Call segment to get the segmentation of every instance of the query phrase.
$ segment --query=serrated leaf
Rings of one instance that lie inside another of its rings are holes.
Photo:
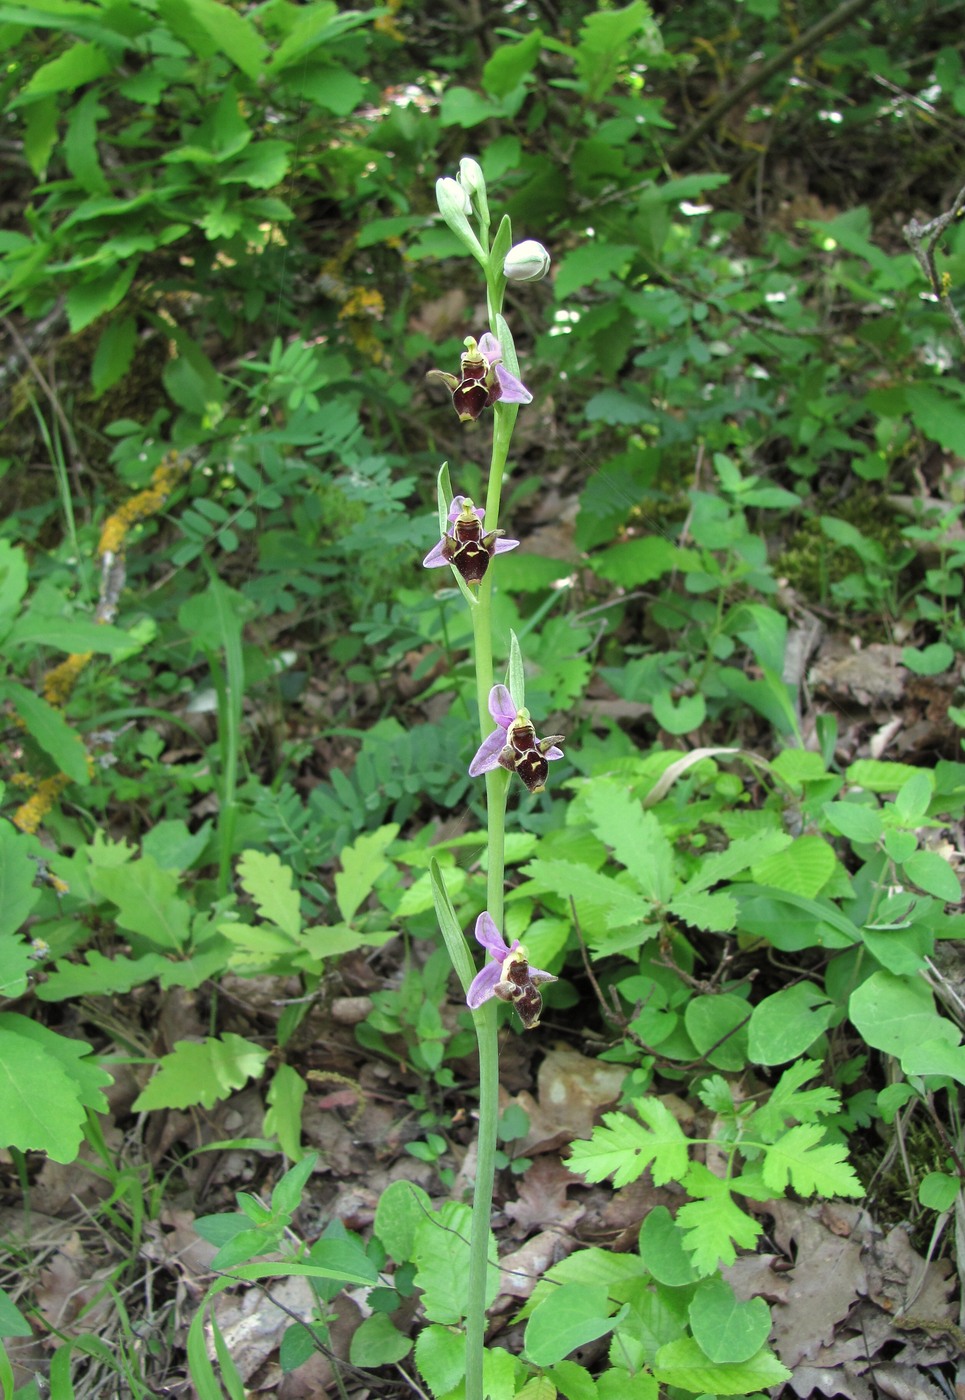
[[[849,784],[877,794],[893,792],[897,793],[906,782],[921,775],[923,770],[907,764],[874,759],[860,759],[849,765],[845,775]]]
[[[812,898],[818,895],[833,873],[836,865],[835,853],[830,845],[819,835],[807,835],[795,839],[784,849],[753,863],[751,868],[752,876],[757,883]]]
[[[100,868],[91,872],[91,882],[95,890],[117,906],[115,920],[121,928],[140,935],[161,949],[175,952],[185,947],[190,940],[191,906],[177,895],[180,879],[179,872],[162,870],[150,856],[143,856],[140,860],[112,868]]]
[[[822,1072],[823,1064],[819,1061],[803,1059],[791,1065],[784,1071],[766,1103],[756,1110],[750,1121],[748,1132],[757,1139],[769,1140],[778,1137],[788,1120],[795,1119],[804,1122],[814,1122],[822,1116],[837,1112],[840,1106],[840,1095],[830,1087],[820,1086],[806,1091],[801,1087],[804,1083]]]
[[[595,1128],[589,1141],[579,1140],[573,1143],[571,1155],[567,1164],[569,1170],[584,1175],[590,1182],[598,1182],[611,1175],[618,1188],[638,1179],[652,1162],[654,1183],[658,1185],[682,1178],[688,1167],[688,1141],[672,1113],[658,1098],[635,1100],[633,1106],[643,1121],[642,1125],[623,1113],[605,1113],[602,1126]]]
[[[446,1202],[438,1212],[423,1218],[416,1225],[413,1237],[412,1259],[416,1266],[415,1285],[422,1290],[421,1304],[429,1321],[457,1327],[463,1319],[469,1271],[469,1243],[471,1228],[471,1207],[460,1202]],[[487,1308],[496,1296],[499,1284],[499,1269],[491,1261],[487,1267],[485,1296]],[[488,1257],[490,1261],[497,1257],[495,1238],[489,1231]]]
[[[754,864],[784,849],[791,844],[792,839],[787,833],[771,828],[731,842],[726,850],[702,856],[697,871],[688,881],[683,890],[687,893],[707,889],[714,885],[733,878],[747,870]]]
[[[343,849],[340,858],[343,869],[335,875],[336,900],[342,919],[348,924],[361,904],[371,892],[377,879],[390,867],[384,856],[385,850],[399,834],[399,824],[392,823],[383,826],[374,832],[361,834],[353,844]]]
[[[821,1142],[826,1130],[820,1124],[800,1124],[790,1129],[766,1149],[762,1167],[762,1177],[767,1187],[777,1194],[783,1194],[788,1182],[802,1195],[819,1194],[825,1196],[863,1196],[864,1189],[851,1167],[844,1160],[847,1149],[843,1144]]]
[[[668,907],[671,913],[685,922],[704,931],[730,932],[736,926],[738,907],[736,901],[732,896],[722,893],[693,892],[685,889],[671,901]]]
[[[521,868],[531,879],[531,884],[525,888],[533,892],[543,891],[560,895],[564,900],[573,897],[586,939],[594,945],[601,941],[601,935],[592,928],[594,923],[613,930],[643,923],[650,911],[642,893],[619,883],[613,878],[582,865],[563,860],[545,860],[537,858]]]
[[[626,786],[610,779],[599,779],[592,782],[580,796],[581,805],[587,813],[594,833],[612,850],[614,858],[628,870],[650,899],[664,904],[668,901],[673,891],[673,849],[655,815],[644,810],[640,801],[632,797]]]
[[[254,1044],[231,1032],[227,1032],[219,1038],[210,1037],[201,1042],[179,1041],[171,1053],[162,1057],[154,1076],[136,1100],[132,1108],[137,1112],[160,1108],[212,1107],[214,1103],[240,1088],[251,1078],[261,1075],[269,1053],[268,1049]]]
[[[261,917],[276,925],[292,938],[297,938],[301,930],[300,896],[292,887],[293,873],[275,854],[267,854],[254,850],[245,850],[238,861],[238,876],[246,892],[251,895]]]
[[[824,802],[823,807],[826,818],[834,830],[853,842],[863,844],[871,844],[880,839],[884,829],[883,819],[879,810],[874,807],[842,801]]]
[[[751,1250],[762,1231],[762,1226],[737,1205],[728,1182],[717,1178],[702,1163],[691,1163],[683,1183],[691,1198],[677,1211],[676,1224],[683,1230],[685,1246],[691,1254],[695,1267],[702,1276],[713,1274],[720,1264],[728,1266],[736,1260],[736,1246]]]
[[[766,1346],[744,1363],[713,1363],[704,1353],[695,1339],[684,1336],[666,1344],[656,1353],[652,1372],[659,1382],[694,1394],[719,1395],[749,1395],[791,1380],[791,1373]]]

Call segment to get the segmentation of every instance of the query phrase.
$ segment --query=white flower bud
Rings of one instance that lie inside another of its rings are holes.
[[[485,199],[486,191],[485,179],[481,167],[475,159],[469,157],[465,157],[460,160],[458,180],[470,198],[480,195]]]
[[[511,248],[504,261],[503,268],[504,274],[509,281],[524,282],[535,281],[543,278],[549,270],[551,259],[543,245],[534,240],[525,240]]]
[[[472,212],[472,205],[469,195],[459,181],[449,177],[437,179],[436,188],[437,202],[440,212],[448,223],[453,215],[464,218]]]
[[[484,226],[488,227],[490,219],[487,197],[485,177],[479,164],[474,158],[464,157],[460,162],[458,181],[465,191]]]

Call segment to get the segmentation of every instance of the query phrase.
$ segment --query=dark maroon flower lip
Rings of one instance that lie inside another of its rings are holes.
[[[423,567],[431,568],[449,565],[455,567],[466,583],[477,584],[482,581],[492,557],[518,547],[520,541],[502,538],[504,532],[500,530],[485,532],[483,526],[484,510],[475,506],[470,498],[459,495],[454,497],[449,512],[450,530],[423,560]]]
[[[508,947],[487,910],[478,916],[475,928],[475,938],[488,952],[491,959],[475,977],[469,987],[466,1000],[470,1009],[475,1010],[495,996],[514,1005],[525,1029],[534,1029],[538,1026],[542,1009],[541,984],[558,980],[555,976],[530,964],[525,949],[517,939]]]
[[[430,370],[426,377],[443,382],[450,389],[454,407],[460,420],[466,422],[478,420],[484,410],[497,402],[531,404],[533,396],[516,376],[509,372],[501,363],[502,353],[498,340],[489,332],[485,332],[478,342],[471,336],[464,340],[466,348],[460,359],[460,371],[458,375],[436,369]]]
[[[516,707],[508,689],[502,685],[496,685],[491,690],[488,703],[491,716],[499,727],[483,741],[469,767],[469,776],[477,776],[501,766],[518,774],[531,793],[537,793],[544,789],[548,773],[548,762],[564,758],[564,753],[556,744],[564,739],[564,735],[551,735],[541,739],[537,736],[528,711],[525,707]]]

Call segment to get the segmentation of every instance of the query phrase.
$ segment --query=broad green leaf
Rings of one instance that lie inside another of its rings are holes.
[[[772,768],[783,780],[797,786],[810,781],[818,781],[827,777],[827,767],[821,754],[797,748],[784,748],[773,761]]]
[[[782,951],[796,951],[810,947],[844,948],[858,944],[861,940],[860,930],[829,900],[815,900],[784,891],[773,891],[764,885],[748,884],[736,888],[734,892],[740,904],[738,927],[741,931],[763,937]]]
[[[298,891],[292,888],[292,871],[274,854],[265,854],[255,850],[245,850],[238,863],[238,876],[246,892],[251,895],[260,916],[281,928],[291,939],[296,939],[301,931],[300,897]]]
[[[87,754],[79,735],[70,726],[61,714],[31,690],[11,680],[0,681],[0,698],[11,704],[22,720],[28,732],[38,745],[54,762],[59,770],[81,786],[91,781]]]
[[[909,826],[917,825],[926,817],[935,789],[935,774],[925,770],[918,770],[902,784],[895,797],[894,807],[903,824]]]
[[[590,561],[594,571],[598,576],[628,589],[638,587],[654,581],[672,570],[679,561],[681,551],[669,540],[662,536],[655,535],[621,543],[593,557]]]
[[[910,1075],[939,1075],[951,1078],[965,1085],[965,1047],[958,1045],[944,1036],[934,1036],[902,1050],[900,1058],[903,1071]]]
[[[685,1024],[689,1035],[700,1055],[717,1068],[737,1071],[743,1069],[747,1059],[747,1023],[750,1018],[751,1010],[746,1000],[734,994],[721,993],[694,997],[688,1001],[685,1012]]]
[[[767,1340],[771,1327],[771,1318],[767,1304],[761,1297],[755,1297],[745,1302],[739,1302],[729,1284],[719,1276],[700,1283],[689,1305],[689,1318],[693,1335],[701,1349],[713,1362],[723,1365],[748,1361],[759,1352]]]
[[[662,729],[673,735],[689,734],[698,729],[706,717],[706,700],[702,694],[682,695],[675,702],[669,690],[659,690],[652,696],[652,707],[654,717]]]
[[[757,883],[812,898],[818,895],[833,873],[837,863],[834,851],[825,839],[817,835],[807,835],[795,839],[784,849],[753,863],[751,873]]]
[[[219,1038],[210,1037],[201,1042],[179,1041],[171,1053],[162,1057],[154,1076],[132,1105],[136,1113],[157,1108],[184,1108],[196,1106],[208,1108],[263,1072],[269,1049],[254,1044],[231,1032],[227,1032]]]
[[[268,47],[248,16],[216,0],[190,0],[190,16],[205,30],[216,50],[220,50],[248,77],[254,80],[258,78],[269,55]]]
[[[75,43],[61,54],[38,67],[11,105],[18,106],[55,93],[70,92],[110,72],[111,63],[103,49],[92,43]]]
[[[783,1194],[789,1182],[800,1195],[820,1194],[827,1197],[864,1195],[864,1189],[854,1172],[845,1160],[847,1149],[842,1143],[822,1143],[826,1128],[818,1124],[800,1124],[791,1128],[774,1143],[766,1148],[762,1168],[762,1175],[765,1185],[776,1194]]]
[[[369,896],[377,880],[390,866],[384,855],[385,850],[397,837],[400,829],[398,824],[390,823],[373,832],[361,834],[352,845],[344,848],[339,856],[343,869],[335,875],[336,901],[342,918],[349,924],[362,902]]]
[[[116,921],[121,928],[140,935],[163,950],[178,951],[186,947],[190,939],[192,906],[178,895],[180,872],[160,869],[154,860],[145,856],[139,860],[112,868],[102,868],[91,871],[91,882],[96,891],[117,906]]]
[[[921,778],[923,770],[907,764],[873,759],[861,759],[849,765],[845,775],[849,784],[878,794],[893,792],[897,793],[908,780]]]
[[[716,1363],[708,1358],[694,1338],[681,1337],[659,1349],[654,1362],[653,1374],[660,1383],[697,1395],[744,1396],[785,1383],[791,1379],[791,1372],[765,1347],[747,1360],[739,1363]]]
[[[269,189],[281,183],[288,172],[292,148],[289,142],[281,140],[263,140],[253,144],[221,174],[220,179],[223,184],[241,183],[257,189]]]
[[[864,844],[874,843],[882,836],[884,825],[880,811],[876,808],[843,801],[824,802],[823,809],[826,817],[834,830],[853,842]]]
[[[965,405],[960,394],[954,391],[958,386],[948,386],[931,383],[914,383],[904,386],[904,396],[914,422],[921,431],[948,451],[958,455],[965,455]]]
[[[392,1258],[398,1263],[404,1263],[411,1258],[414,1236],[417,1227],[432,1209],[430,1199],[422,1187],[405,1180],[398,1180],[389,1184],[380,1196],[375,1215],[374,1232]]]
[[[904,647],[902,651],[902,663],[907,669],[920,676],[932,676],[941,674],[949,670],[955,659],[955,652],[947,642],[936,642],[923,648]]]
[[[694,1268],[692,1258],[685,1248],[683,1235],[666,1206],[659,1205],[650,1209],[645,1216],[640,1231],[639,1247],[642,1260],[649,1273],[659,1282],[672,1287],[682,1287],[697,1281],[700,1276]]]
[[[401,1361],[409,1354],[413,1345],[411,1338],[397,1328],[385,1313],[375,1313],[363,1320],[352,1334],[349,1359],[353,1365],[373,1369],[378,1367],[392,1365]]]
[[[925,850],[918,850],[903,863],[903,871],[912,882],[927,893],[947,903],[959,903],[962,898],[962,890],[958,877],[948,862],[937,852]]]
[[[33,1330],[29,1321],[19,1310],[5,1291],[0,1288],[0,1337],[30,1336]]]
[[[925,982],[917,977],[899,977],[883,971],[874,973],[852,993],[849,1003],[849,1014],[851,1021],[869,1046],[899,1057],[923,1044],[937,1039],[957,1047],[961,1037],[954,1024],[937,1013],[931,991]]]
[[[485,90],[496,97],[504,97],[515,90],[532,71],[539,57],[543,36],[540,28],[534,28],[518,43],[502,43],[484,65],[482,79]]]
[[[104,1113],[108,1106],[102,1089],[111,1084],[111,1077],[88,1058],[92,1048],[83,1041],[68,1039],[18,1013],[0,1013],[0,1141],[24,1150],[43,1150],[56,1161],[68,1163],[76,1157],[88,1108]]]
[[[959,1178],[940,1172],[930,1172],[925,1175],[919,1184],[918,1193],[919,1203],[924,1207],[943,1212],[952,1208],[962,1187],[962,1183]],[[3,1330],[0,1326],[0,1335]]]
[[[640,251],[631,244],[613,244],[595,237],[586,240],[566,255],[555,276],[554,289],[557,300],[561,301],[584,287],[611,277],[619,277],[628,267],[631,259]]]
[[[827,1028],[834,1013],[834,1006],[811,982],[799,982],[766,997],[754,1007],[750,1020],[748,1039],[748,1055],[753,1064],[776,1065],[798,1059]]]
[[[524,1356],[535,1366],[547,1366],[563,1360],[569,1353],[612,1331],[615,1319],[609,1315],[608,1291],[604,1286],[592,1287],[581,1284],[563,1284],[545,1297],[537,1306],[527,1322],[524,1340]]]
[[[465,1334],[440,1325],[431,1324],[420,1329],[417,1335],[415,1349],[416,1363],[423,1380],[434,1396],[447,1396],[464,1379],[466,1366],[465,1350],[466,1346]]]
[[[115,266],[105,273],[74,284],[67,293],[66,304],[71,333],[77,334],[102,315],[115,309],[128,292],[139,264],[135,258],[119,268]]]

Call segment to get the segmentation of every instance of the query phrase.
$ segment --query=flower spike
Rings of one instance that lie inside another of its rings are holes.
[[[541,984],[558,980],[554,975],[530,965],[524,947],[515,939],[510,947],[506,945],[488,911],[479,915],[475,928],[475,938],[488,952],[491,959],[475,977],[469,987],[466,1000],[470,1009],[475,1010],[494,996],[513,1003],[525,1030],[534,1029],[538,1026],[542,1009]]]
[[[505,531],[499,530],[486,533],[483,528],[484,510],[476,507],[470,498],[458,495],[453,497],[448,517],[453,526],[443,538],[427,555],[423,561],[423,567],[430,568],[453,565],[468,584],[478,584],[482,581],[492,557],[518,547],[520,541],[501,538]]]
[[[548,772],[548,762],[564,758],[564,753],[556,746],[565,736],[553,735],[538,739],[528,711],[524,706],[517,709],[507,688],[497,684],[491,690],[488,703],[490,713],[498,728],[482,742],[469,767],[469,776],[477,776],[501,766],[518,774],[531,793],[538,793],[544,789]]]
[[[464,340],[466,349],[461,358],[459,376],[435,369],[429,371],[426,378],[440,380],[450,389],[454,407],[461,422],[477,421],[485,409],[500,401],[510,403],[527,404],[532,402],[532,395],[517,377],[503,367],[501,346],[495,337],[487,331],[478,342],[471,336]]]

